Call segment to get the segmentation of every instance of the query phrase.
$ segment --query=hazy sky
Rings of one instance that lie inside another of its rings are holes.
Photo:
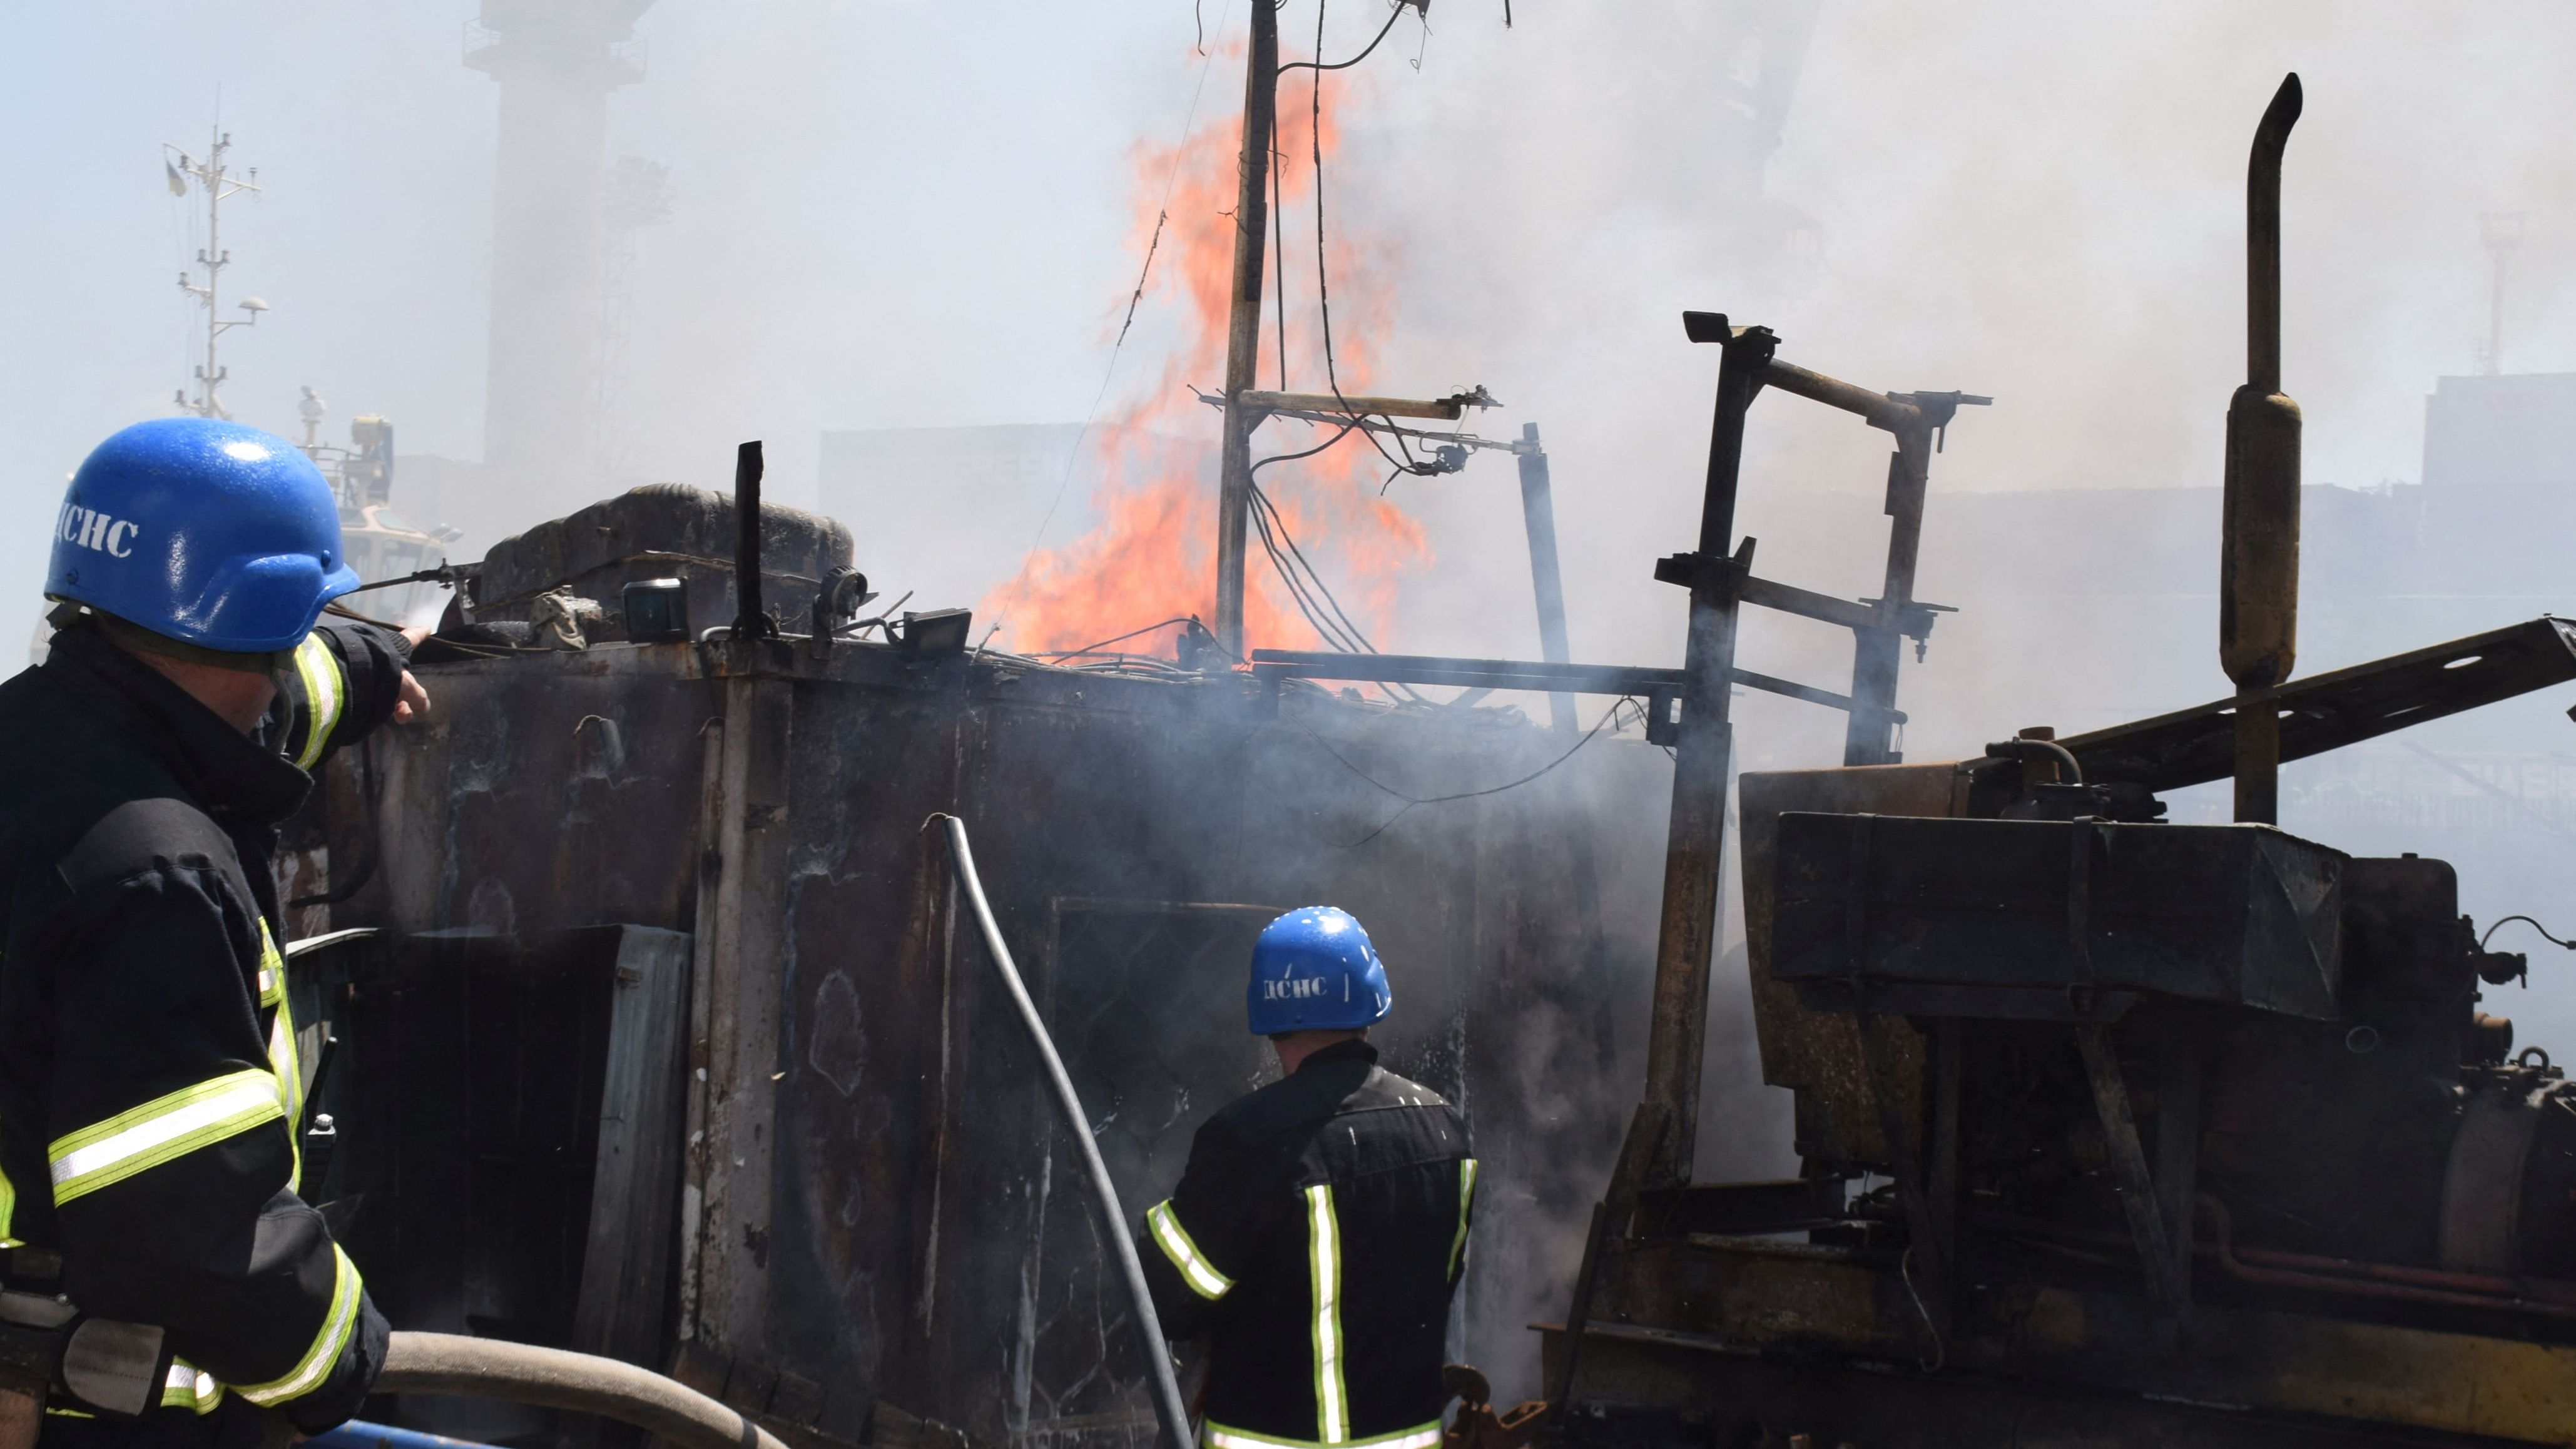
[[[1399,328],[1383,385],[1410,391],[1480,380],[1547,429],[1565,476],[1604,506],[1568,510],[1568,548],[1585,598],[1649,600],[1636,565],[1685,531],[1710,366],[1682,342],[1672,314],[1689,304],[1769,322],[1803,363],[1880,386],[1968,386],[2004,400],[1960,429],[1943,488],[2214,482],[2223,400],[2239,369],[2238,230],[2245,138],[2283,70],[2301,69],[2310,97],[2288,163],[2288,387],[2307,406],[2310,478],[2358,484],[2415,476],[2423,395],[2436,373],[2470,369],[2483,321],[2480,209],[2528,210],[2532,237],[2517,262],[2509,359],[2518,368],[2576,366],[2565,345],[2569,15],[2550,5],[1823,5],[1768,189],[1813,219],[1821,245],[1795,286],[1765,285],[1708,239],[1736,199],[1709,184],[1722,6],[1520,4],[1507,32],[1497,3],[1446,0],[1426,41],[1411,20],[1351,83],[1349,158],[1334,181],[1341,216],[1386,245],[1387,270],[1343,283],[1393,299]],[[731,439],[765,434],[791,498],[823,427],[1079,419],[1099,382],[1106,319],[1131,281],[1129,149],[1176,140],[1200,75],[1184,0],[1079,7],[839,0],[662,0],[643,19],[649,78],[613,99],[610,150],[670,163],[676,219],[644,236],[634,305],[633,456],[656,476],[717,476]],[[469,0],[240,0],[218,8],[106,3],[29,11],[0,70],[15,165],[0,258],[21,289],[6,318],[0,414],[32,510],[97,436],[157,409],[186,376],[188,305],[173,285],[192,226],[160,182],[160,143],[199,144],[217,109],[267,191],[232,211],[233,285],[274,305],[256,332],[232,334],[230,396],[246,419],[288,426],[298,383],[398,421],[405,451],[477,456],[495,84],[459,63]],[[1829,419],[1763,416],[1755,460],[1799,464],[1798,489],[1870,486],[1879,442]],[[1474,566],[1509,483],[1507,469],[1423,486],[1442,570]],[[0,588],[25,593],[42,548],[38,530],[0,557]],[[1221,62],[1201,105],[1231,111],[1240,70]],[[1349,3],[1332,28],[1357,39],[1384,11]],[[1426,629],[1445,617],[1438,571],[1420,589]],[[1283,17],[1294,53],[1313,23],[1303,0]],[[1207,0],[1210,30],[1240,30],[1233,7]],[[1752,478],[1747,527],[1770,507]]]
[[[1555,461],[1577,656],[1664,663],[1677,655],[1682,611],[1648,566],[1693,536],[1714,352],[1684,342],[1675,314],[1699,306],[1774,326],[1790,360],[1879,388],[1968,388],[1999,402],[1960,421],[1935,469],[1933,513],[1951,490],[2216,484],[2225,398],[2242,376],[2241,195],[2250,129],[2285,70],[2307,85],[2286,179],[2286,387],[2305,406],[2308,480],[2362,486],[2418,474],[2423,397],[2439,374],[2473,370],[2485,319],[2481,210],[2530,214],[2510,293],[2507,362],[2518,371],[2571,367],[2576,14],[2550,4],[1870,4],[1823,0],[1761,201],[1726,187],[1724,73],[1735,8],[1708,0],[1578,6],[1537,0],[1439,0],[1428,35],[1408,16],[1374,59],[1337,79],[1345,137],[1329,186],[1337,228],[1376,260],[1334,281],[1341,304],[1392,318],[1372,388],[1419,395],[1482,381],[1511,406],[1475,424],[1493,434],[1540,422]],[[641,21],[649,77],[613,97],[609,151],[669,164],[675,216],[642,236],[633,283],[628,455],[641,475],[721,485],[736,439],[766,437],[780,500],[812,498],[816,436],[826,428],[1081,420],[1091,407],[1137,262],[1138,158],[1239,104],[1239,6],[1201,0],[1215,62],[1200,60],[1190,0],[1071,6],[836,0],[660,0]],[[217,111],[266,191],[228,210],[231,296],[255,291],[275,309],[228,343],[229,397],[245,420],[290,428],[299,383],[331,400],[335,435],[360,410],[393,416],[406,453],[479,456],[495,83],[460,62],[472,0],[246,0],[201,7],[110,2],[30,9],[0,63],[0,116],[15,144],[0,268],[19,288],[0,325],[0,428],[19,467],[0,498],[41,520],[84,450],[185,383],[193,305],[174,287],[195,223],[162,184],[161,144],[199,146]],[[1756,409],[1741,516],[1768,574],[1855,596],[1872,592],[1884,534],[1869,506],[1811,499],[1876,492],[1886,441],[1838,416],[1777,396]],[[1510,466],[1487,458],[1459,477],[1398,483],[1428,543],[1378,642],[1418,651],[1530,652],[1525,559]],[[1951,540],[1924,558],[1923,595],[1962,594],[2024,547],[2117,547],[2117,540]],[[1113,409],[1156,380],[1175,318],[1149,303],[1108,394]],[[1766,205],[1808,219],[1807,240],[1789,262],[1749,254],[1729,228]],[[0,550],[0,590],[31,620],[46,530]],[[908,544],[856,518],[862,566],[900,590]],[[2137,703],[2172,707],[2222,689],[2196,638],[2191,669]],[[1843,646],[1766,624],[1746,647],[1828,664]],[[1386,15],[1379,0],[1336,5],[1327,49],[1347,53]],[[1943,626],[1953,683],[1989,681],[1966,616]],[[1990,719],[1925,719],[1925,740],[1981,739]],[[1045,493],[988,502],[1036,537]],[[967,604],[1019,562],[997,554],[985,578],[941,578]],[[1312,0],[1282,12],[1290,55],[1312,44]]]
[[[2310,99],[2288,165],[2289,386],[2308,408],[2311,477],[2357,483],[2414,475],[2422,395],[2435,373],[2469,368],[2483,320],[2479,209],[2529,210],[2509,357],[2518,368],[2562,367],[2570,99],[2561,81],[2574,20],[2549,5],[1823,5],[1769,190],[1815,219],[1823,248],[1796,295],[1750,295],[1703,239],[1734,201],[1705,185],[1718,5],[1518,6],[1446,0],[1425,44],[1410,19],[1354,83],[1344,215],[1395,244],[1392,272],[1346,283],[1401,295],[1398,369],[1487,381],[1524,417],[1610,457],[1688,456],[1708,359],[1682,347],[1671,314],[1688,304],[1757,315],[1811,365],[1889,386],[1971,385],[2006,398],[1953,463],[1960,487],[2207,481],[2238,347],[2237,230],[2245,137],[2283,70],[2302,70]],[[1177,138],[1199,73],[1185,0],[1075,7],[836,0],[662,0],[643,19],[649,79],[613,99],[610,148],[670,163],[678,215],[644,240],[635,317],[638,451],[662,473],[702,468],[724,440],[769,431],[795,468],[821,427],[1076,419],[1099,381],[1102,318],[1130,283],[1128,148]],[[106,3],[30,11],[0,69],[15,161],[2,257],[22,291],[9,312],[0,416],[40,496],[98,434],[156,408],[185,377],[184,208],[161,187],[160,143],[200,144],[217,106],[267,193],[233,213],[234,283],[277,309],[229,350],[242,414],[285,425],[299,382],[398,419],[407,451],[477,454],[494,83],[459,63],[470,0],[241,0],[218,8]],[[1232,110],[1241,78],[1229,63],[1209,81],[1209,113]],[[1352,2],[1332,28],[1362,36],[1383,11]],[[1295,52],[1312,24],[1303,1],[1283,18]],[[1240,30],[1232,6],[1205,0],[1210,29]],[[1667,480],[1634,479],[1622,494],[1662,502]]]

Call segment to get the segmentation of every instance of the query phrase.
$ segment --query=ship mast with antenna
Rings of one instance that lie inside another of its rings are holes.
[[[224,320],[218,310],[219,273],[231,262],[220,241],[220,206],[226,199],[244,192],[258,193],[255,167],[238,176],[229,171],[224,157],[233,144],[228,133],[214,130],[206,157],[197,159],[175,146],[165,145],[165,170],[173,195],[185,197],[192,178],[206,197],[206,243],[195,259],[205,276],[200,284],[189,271],[181,271],[177,284],[200,302],[206,314],[205,360],[194,369],[198,395],[192,398],[184,387],[174,394],[176,406],[203,417],[230,418],[218,392],[228,373],[217,361],[220,335],[235,327],[254,325],[269,305],[257,296],[246,297],[236,306],[247,315],[239,320]]]

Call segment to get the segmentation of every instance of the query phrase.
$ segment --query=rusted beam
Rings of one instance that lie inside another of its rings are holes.
[[[1319,413],[1342,417],[1365,415],[1398,416],[1453,421],[1463,418],[1465,402],[1462,398],[1419,400],[1368,395],[1291,393],[1245,389],[1233,393],[1242,409],[1263,412],[1276,410]]]
[[[1747,577],[1739,595],[1744,602],[1856,630],[1876,626],[1882,622],[1880,609],[1874,606],[1756,577]]]
[[[2279,721],[2282,760],[2302,759],[2576,678],[2576,621],[2545,617],[2276,686],[2252,698]],[[2079,759],[2086,779],[2132,781],[2161,792],[2228,777],[2232,766],[2233,727],[2240,700],[2222,699],[2189,709],[2074,736],[2059,741]]]
[[[1753,544],[1734,544],[1734,522],[1746,415],[1778,342],[1765,328],[1733,330],[1719,317],[1713,329],[1686,315],[1686,334],[1719,342],[1723,347],[1691,588],[1686,649],[1643,1100],[1661,1109],[1669,1126],[1648,1177],[1649,1185],[1686,1184],[1692,1175],[1711,969],[1721,902],[1720,875],[1732,746],[1730,711],[1740,583],[1749,571]]]
[[[1676,694],[1684,687],[1686,671],[1651,667],[1566,664],[1541,662],[1259,649],[1252,656],[1255,674],[1263,678],[1302,678],[1453,686],[1489,690],[1505,689],[1647,697]],[[1748,670],[1729,669],[1731,683],[1841,710],[1852,708],[1850,697]],[[1900,712],[1890,712],[1897,723],[1907,718]]]
[[[1562,1410],[1571,1404],[1583,1333],[1588,1321],[1604,1247],[1610,1239],[1627,1237],[1654,1161],[1664,1154],[1673,1125],[1668,1112],[1652,1100],[1641,1102],[1634,1111],[1603,1199],[1595,1204],[1568,1312],[1565,1348],[1547,1401]]]
[[[1761,383],[1862,417],[1870,426],[1895,432],[1922,425],[1922,412],[1908,402],[1775,359],[1761,372]]]

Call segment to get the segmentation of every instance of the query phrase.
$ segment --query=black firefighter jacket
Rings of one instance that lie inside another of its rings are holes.
[[[277,827],[308,795],[306,767],[390,717],[408,649],[398,634],[333,619],[299,648],[291,681],[259,732],[247,737],[83,622],[58,633],[46,663],[0,685],[0,1012],[0,1240],[59,1254],[62,1289],[85,1314],[165,1329],[161,1406],[132,1421],[49,1407],[46,1445],[228,1445],[258,1441],[263,1407],[314,1433],[353,1415],[381,1365],[387,1331],[349,1260],[296,1191],[301,1086],[286,1000],[281,917],[271,865]]]
[[[1140,1254],[1165,1333],[1177,1341],[1211,1333],[1202,1435],[1216,1449],[1322,1445],[1425,1449],[1438,1443],[1447,1395],[1440,1382],[1449,1303],[1463,1265],[1477,1171],[1464,1121],[1453,1107],[1430,1090],[1376,1067],[1376,1049],[1356,1039],[1317,1051],[1292,1075],[1232,1103],[1200,1128],[1178,1188],[1146,1214],[1145,1229],[1161,1252]]]

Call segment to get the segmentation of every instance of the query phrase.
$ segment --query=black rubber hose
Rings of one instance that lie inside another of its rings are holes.
[[[965,825],[949,814],[944,818],[959,881],[973,910],[994,965],[1044,1066],[1069,1136],[1080,1151],[1093,1204],[1101,1220],[1104,1237],[1112,1246],[1140,1334],[1155,1410],[1171,1449],[1192,1449],[1192,1439],[1169,1352],[1124,1213],[1099,1151],[1082,1105],[1002,937],[974,865]]]
[[[497,1340],[399,1330],[391,1335],[385,1363],[375,1385],[377,1392],[463,1395],[587,1413],[633,1425],[685,1449],[785,1449],[747,1416],[660,1374],[611,1359]]]

